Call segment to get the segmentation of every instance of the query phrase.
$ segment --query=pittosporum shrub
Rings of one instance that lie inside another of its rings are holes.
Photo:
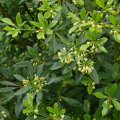
[[[0,120],[53,120],[120,120],[120,80],[120,76],[119,72],[120,64],[120,51],[119,53],[120,45],[120,7],[119,0],[0,0],[0,74]]]

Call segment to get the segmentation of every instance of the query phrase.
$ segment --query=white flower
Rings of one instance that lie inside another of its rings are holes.
[[[34,119],[38,118],[36,117],[38,116],[34,115]]]
[[[38,109],[35,109],[35,113],[39,112],[38,111]]]
[[[2,115],[3,114],[6,112],[2,111]]]
[[[66,117],[63,115],[65,114],[61,115],[61,119],[62,118]]]

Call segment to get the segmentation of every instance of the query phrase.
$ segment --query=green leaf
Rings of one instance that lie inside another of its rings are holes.
[[[42,91],[39,91],[36,98],[36,102],[39,103],[41,100],[43,96],[43,95]]]
[[[81,104],[78,100],[70,98],[65,97],[61,97],[62,99],[72,106],[76,107],[80,107],[81,105]]]
[[[39,65],[36,70],[36,74],[37,76],[41,75],[43,71],[44,63],[40,65]]]
[[[9,26],[5,26],[4,29],[5,30],[14,30],[16,29]]]
[[[30,91],[28,90],[32,87],[31,86],[29,87],[24,88],[24,87],[15,92],[14,95],[19,95],[24,94],[28,91]]]
[[[38,10],[45,11],[46,9],[42,7],[37,8]]]
[[[98,12],[96,16],[96,23],[100,20],[101,16],[101,12]]]
[[[21,15],[20,17],[20,12],[18,12],[18,14],[16,16],[16,22],[19,28],[21,26],[22,22]]]
[[[94,8],[92,3],[91,0],[87,0],[87,4],[88,2],[87,6],[88,5],[91,12],[93,13]]]
[[[112,97],[115,93],[117,89],[117,87],[116,82],[112,87],[111,91],[111,95]]]
[[[69,72],[75,67],[76,63],[77,62],[71,62],[71,63],[66,65],[63,71],[63,74],[65,74]]]
[[[112,15],[110,15],[110,19],[111,23],[115,26],[116,22],[115,17]]]
[[[65,63],[61,63],[59,60],[58,62],[54,62],[53,66],[49,69],[54,70],[61,68]]]
[[[97,18],[96,13],[94,9],[92,16],[92,17],[95,22],[96,23],[97,23],[96,16]]]
[[[12,26],[16,26],[15,25],[9,18],[2,18],[1,21],[6,23]]]
[[[64,28],[69,25],[70,21],[70,19],[68,19],[64,21],[58,26],[57,30],[63,29]],[[55,30],[56,30],[56,29],[55,28]]]
[[[104,44],[108,39],[105,37],[98,39],[97,42],[99,44]]]
[[[102,108],[98,108],[100,109],[97,109],[94,115],[94,118],[96,118],[100,116],[102,112]]]
[[[89,114],[85,114],[84,116],[84,120],[91,120],[91,116]]]
[[[104,107],[102,111],[102,116],[103,116],[107,113],[108,109],[108,107]]]
[[[120,43],[120,34],[119,33],[115,33],[114,36],[115,36],[115,40],[119,43]]]
[[[51,107],[47,107],[47,110],[52,113],[55,114],[55,112],[53,108]]]
[[[109,97],[111,94],[110,89],[107,85],[105,88],[105,95],[106,93]]]
[[[104,47],[100,45],[97,46],[103,51],[103,52],[108,53],[105,48],[106,47]]]
[[[95,29],[92,33],[92,34],[94,38],[94,41],[96,39],[97,35],[97,31]]]
[[[32,111],[28,109],[23,109],[23,111],[21,111],[25,114],[26,113],[31,113]]]
[[[57,114],[58,110],[58,104],[56,102],[54,105],[54,110]]]
[[[19,86],[17,84],[7,81],[0,81],[0,84],[10,86]]]
[[[85,34],[87,38],[87,39],[92,40],[93,40],[93,37],[92,36],[89,32],[85,32]]]
[[[92,43],[88,44],[81,45],[80,50],[86,50],[88,47],[92,45]]]
[[[29,46],[27,46],[27,49],[30,55],[34,57],[36,57],[36,54],[33,48]]]
[[[83,76],[83,73],[82,73],[79,71],[78,70],[76,77],[76,84],[80,84],[78,83],[82,80]]]
[[[50,16],[50,11],[46,11],[48,12],[45,12],[44,16],[45,18],[49,18]]]
[[[28,102],[33,109],[33,99],[31,95],[32,94],[27,93],[27,96]]]
[[[44,34],[44,31],[41,32],[40,31],[37,35],[38,40],[39,39],[43,38]]]
[[[65,113],[65,109],[61,109],[63,110],[60,110],[58,114],[61,115],[63,115]]]
[[[13,65],[13,67],[23,67],[27,66],[28,61],[23,61],[25,62],[18,62]]]
[[[61,41],[66,44],[69,45],[71,44],[68,40],[62,39]]]
[[[106,96],[100,92],[95,92],[97,93],[92,93],[98,98],[106,98],[108,96]]]
[[[118,101],[112,100],[112,102],[114,105],[116,109],[120,111],[120,103]]]
[[[47,1],[45,0],[43,0],[43,3],[44,7],[48,9],[49,7],[50,9],[50,7]]]
[[[82,0],[76,0],[80,5],[84,5],[84,1]]]
[[[82,20],[84,19],[86,12],[85,8],[82,8],[80,12],[80,16]]]
[[[15,30],[13,31],[12,32],[12,37],[16,37],[18,35],[19,31],[20,30]]]
[[[0,88],[0,93],[5,92],[9,92],[15,89],[17,89],[17,87],[7,87],[3,88]]]
[[[78,28],[77,24],[76,26],[74,26],[71,28],[70,28],[68,33],[70,34],[74,31],[75,33],[76,28]]]
[[[45,26],[45,21],[43,16],[40,12],[38,15],[38,19],[40,23],[41,23],[44,28]]]
[[[91,94],[93,90],[93,88],[92,83],[90,83],[87,88],[89,94]]]
[[[35,26],[40,29],[41,26],[40,23],[33,21],[31,21],[29,22]]]
[[[25,78],[20,75],[16,74],[14,74],[14,76],[17,80],[22,81],[23,81],[23,78],[25,81]]]
[[[49,29],[53,27],[57,24],[58,21],[54,21],[52,22],[48,25],[47,29]]]
[[[80,82],[83,84],[88,84],[91,80],[88,78],[84,76],[83,76]]]
[[[28,108],[32,110],[32,108],[28,101],[27,100],[23,100],[24,105]]]
[[[81,20],[74,14],[70,12],[69,11],[69,16],[73,19],[77,21]]]
[[[95,83],[99,84],[99,80],[97,72],[95,69],[95,67],[89,75],[93,80]]]
[[[88,100],[84,100],[84,104],[83,109],[85,113],[86,111],[87,115],[90,111],[90,101]]]

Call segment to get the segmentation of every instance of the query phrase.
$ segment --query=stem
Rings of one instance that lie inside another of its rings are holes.
[[[45,116],[39,113],[37,113],[37,114],[42,116],[48,119],[52,119],[50,118]]]

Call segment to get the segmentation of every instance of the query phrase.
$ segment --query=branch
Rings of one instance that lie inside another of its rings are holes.
[[[8,15],[8,11],[3,7],[1,3],[0,4],[0,8],[2,11],[6,16],[7,17],[14,23],[15,23],[14,19],[10,16]]]
[[[23,3],[23,5],[29,15],[30,15],[30,11],[25,3]],[[32,20],[35,20],[32,18],[31,16]]]

